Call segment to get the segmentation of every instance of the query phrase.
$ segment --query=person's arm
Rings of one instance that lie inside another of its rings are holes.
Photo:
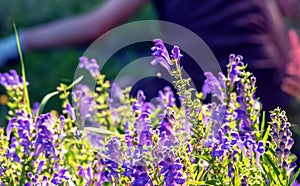
[[[28,50],[35,49],[45,49],[63,46],[68,46],[82,43],[94,40],[101,35],[126,20],[139,10],[141,7],[147,0],[108,0],[102,4],[95,10],[93,12],[65,19],[42,25],[35,27],[30,28],[23,31],[23,41],[22,45]]]

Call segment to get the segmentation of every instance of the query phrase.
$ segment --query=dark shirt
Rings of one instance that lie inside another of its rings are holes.
[[[244,62],[248,64],[248,70],[252,72],[257,79],[257,95],[263,104],[263,109],[268,110],[273,109],[280,105],[283,109],[287,108],[289,98],[280,88],[284,74],[284,69],[285,65],[288,61],[288,44],[282,20],[278,19],[274,20],[274,14],[276,15],[276,7],[271,7],[273,1],[257,0],[154,0],[160,20],[166,21],[178,24],[189,29],[200,37],[210,48],[217,59],[224,73],[226,72],[226,66],[229,54],[241,54],[244,58]],[[205,78],[201,70],[196,64],[190,61],[194,60],[184,53],[182,63],[183,67],[189,75],[195,84],[198,91],[201,91],[202,84]]]
[[[250,68],[283,68],[288,59],[287,52],[287,41],[281,25],[277,24],[279,20],[273,21],[270,15],[269,6],[264,0],[154,0],[155,5],[160,19],[178,24],[191,30],[207,43],[223,68],[228,61],[229,53],[240,54],[244,56],[245,62],[249,62]]]

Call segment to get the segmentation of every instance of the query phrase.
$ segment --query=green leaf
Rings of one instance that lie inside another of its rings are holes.
[[[270,164],[272,166],[273,170],[277,176],[278,178],[280,174],[280,172],[277,167],[274,163],[271,158],[268,154],[265,154],[265,156],[267,160],[268,164]]]
[[[291,186],[295,180],[296,180],[300,173],[300,168],[299,168],[292,178],[288,184],[288,186]]]
[[[272,175],[269,173],[271,171],[267,171],[265,167],[265,166],[269,167],[268,166],[263,164],[262,167],[268,178],[270,183],[273,183],[271,182],[275,183],[275,182]],[[269,183],[269,185],[270,185],[270,184]]]
[[[36,117],[37,117],[42,113],[45,106],[49,100],[49,99],[58,94],[59,94],[59,91],[55,91],[55,92],[50,93],[46,95],[43,99],[40,104],[40,106],[37,113]]]
[[[27,82],[26,79],[25,67],[22,53],[19,39],[17,29],[15,23],[13,25],[15,33],[17,45],[18,51],[20,57],[21,67],[23,82],[24,94],[25,98],[24,98],[26,106],[27,112],[32,114],[32,109],[31,111],[29,96],[28,89],[26,83]]]
[[[117,134],[108,130],[103,129],[94,127],[84,127],[83,130],[87,132],[93,132],[103,135],[115,135]]]
[[[265,111],[263,111],[262,115],[262,119],[261,126],[260,130],[263,131],[265,127]]]
[[[45,96],[41,102],[39,109],[36,116],[37,117],[42,113],[45,106],[50,99],[54,96],[59,94],[60,93],[59,91],[55,91],[55,92],[50,93]],[[83,76],[80,76],[80,77],[76,79],[73,83],[68,86],[67,86],[65,90],[71,89],[73,87],[80,82],[83,78]]]
[[[211,185],[215,185],[219,183],[221,181],[217,180],[209,180],[204,182],[206,183],[204,184]]]
[[[277,179],[274,179],[272,176],[274,176],[274,174],[272,174],[271,173],[272,180],[274,180],[276,183],[276,185],[278,180],[281,186],[282,185],[283,185],[280,178],[280,172],[277,167],[274,163],[269,155],[270,154],[265,153],[263,156],[263,162],[265,163],[262,163],[270,168],[273,168],[268,170],[272,170],[270,171],[266,173],[269,174],[270,174],[270,172],[273,173],[275,173]]]
[[[73,83],[71,84],[68,86],[67,86],[66,90],[68,90],[72,88],[82,80],[84,76],[82,76],[78,77],[75,81],[71,82]]]
[[[209,180],[205,181],[191,181],[187,183],[190,185],[216,185],[220,183],[220,181],[218,180]]]
[[[269,136],[271,126],[269,124],[264,135],[262,139],[263,141],[267,141]]]
[[[65,185],[68,186],[75,186],[75,184],[69,179],[66,183]]]

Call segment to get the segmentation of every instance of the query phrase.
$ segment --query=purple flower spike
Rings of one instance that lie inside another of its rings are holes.
[[[229,57],[229,62],[230,68],[228,69],[229,73],[229,76],[231,80],[230,82],[230,86],[233,87],[233,84],[238,81],[240,80],[239,76],[242,71],[238,68],[242,66],[243,66],[243,61],[242,63],[243,57],[240,55],[234,56],[236,55],[232,54]]]
[[[66,106],[65,112],[69,114],[70,115],[72,120],[76,120],[75,111],[75,109],[69,104],[71,103],[67,103]]]
[[[87,57],[84,56],[79,58],[80,62],[78,67],[80,68],[84,68],[90,73],[93,78],[98,79],[96,78],[100,75],[99,70],[100,66],[97,63],[95,59],[91,59],[90,62]]]
[[[295,162],[291,162],[289,166],[289,171],[291,171],[291,172],[296,168],[297,164]]]
[[[171,52],[173,54],[171,55],[175,61],[177,61],[179,67],[180,65],[180,60],[183,55],[180,53],[180,50],[178,46],[174,46],[174,47]]]
[[[106,153],[106,155],[109,155],[110,159],[116,162],[120,161],[121,159],[121,155],[120,144],[119,140],[115,137],[114,137],[110,140],[109,140],[108,144],[106,146],[108,150]]]
[[[257,152],[260,152],[258,153],[263,154],[265,151],[264,144],[261,140],[260,142],[259,140],[257,148]]]
[[[282,167],[287,170],[288,170],[288,166],[289,167],[287,162],[284,160],[282,164]]]
[[[290,149],[292,148],[290,147],[292,147],[294,143],[294,139],[293,138],[289,138],[287,142],[287,148]]]
[[[166,48],[161,39],[154,39],[153,41],[155,44],[155,46],[150,49],[153,51],[152,55],[157,57],[161,57],[165,58],[169,65],[172,65],[173,64],[169,57],[169,54]]]
[[[228,177],[233,178],[234,176],[234,172],[235,170],[232,163],[229,163],[228,166]]]
[[[40,105],[40,103],[38,102],[34,102],[33,104],[33,108],[32,109],[33,115],[36,115],[38,112]]]
[[[162,168],[158,174],[160,174],[164,175],[165,186],[166,185],[171,185],[184,184],[186,180],[185,176],[184,178],[181,172],[183,166],[182,165],[179,158],[176,158],[174,161],[174,157],[171,157],[166,159],[165,160],[160,162],[159,165],[163,167]]]
[[[264,143],[261,141],[259,141],[257,146],[256,153],[256,165],[259,166],[260,162],[260,158],[263,154],[265,151]]]
[[[275,152],[277,157],[280,158],[281,158],[282,154],[282,151],[278,148],[276,148],[276,152]]]
[[[9,73],[0,73],[0,84],[6,88],[6,89],[10,87],[12,87],[15,91],[17,88],[18,87],[23,87],[23,79],[19,76],[15,70],[10,70]],[[30,83],[26,82],[26,86],[27,85]]]
[[[40,173],[42,171],[45,161],[44,160],[40,160],[37,167],[36,172],[36,173]]]
[[[150,49],[153,51],[152,55],[156,58],[150,63],[153,65],[155,65],[159,63],[168,71],[171,76],[172,74],[172,72],[170,67],[173,63],[170,58],[169,54],[166,48],[163,43],[163,41],[159,39],[154,39],[156,40],[152,40],[155,42],[155,46]]]
[[[57,172],[59,173],[55,172],[51,180],[51,183],[55,185],[59,185],[63,183],[63,180],[69,180],[69,174],[67,170],[68,169],[62,169]]]
[[[222,87],[221,84],[217,78],[210,72],[205,72],[204,74],[206,77],[206,79],[203,85],[202,90],[203,95],[203,99],[205,99],[209,93],[212,93],[214,97],[215,96],[223,103],[225,99],[225,93],[221,90],[226,88],[224,87]]]

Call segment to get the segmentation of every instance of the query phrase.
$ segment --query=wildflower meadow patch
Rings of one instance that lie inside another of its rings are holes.
[[[14,70],[0,75],[0,84],[6,88],[9,99],[7,105],[9,107],[7,127],[0,129],[0,185],[24,185],[28,186],[39,185],[86,185],[90,186],[111,185],[131,185],[136,186],[171,185],[243,185],[283,185],[288,186],[297,185],[296,180],[300,172],[296,170],[295,157],[290,151],[294,141],[285,111],[278,108],[269,113],[264,113],[259,98],[255,96],[256,86],[256,79],[246,68],[241,55],[229,55],[227,74],[220,73],[216,76],[210,72],[204,72],[206,79],[202,88],[202,92],[198,92],[190,87],[190,79],[183,78],[180,60],[182,56],[179,48],[175,45],[170,55],[161,39],[156,39],[152,48],[154,59],[151,63],[155,65],[162,65],[175,79],[174,84],[181,103],[181,107],[176,106],[174,94],[169,86],[158,92],[157,105],[147,101],[144,93],[141,89],[134,98],[129,95],[130,88],[122,90],[116,85],[112,86],[99,71],[99,66],[95,60],[81,57],[79,67],[86,70],[97,84],[93,91],[81,81],[83,77],[79,77],[70,85],[60,84],[55,92],[48,94],[41,102],[31,107],[27,88],[28,84],[24,71],[21,77]],[[62,113],[55,111],[44,113],[43,109],[48,100],[58,95],[62,101]],[[207,103],[202,102],[211,94],[214,101]],[[270,116],[271,122],[265,122],[265,114]],[[113,88],[114,98],[108,93]]]

